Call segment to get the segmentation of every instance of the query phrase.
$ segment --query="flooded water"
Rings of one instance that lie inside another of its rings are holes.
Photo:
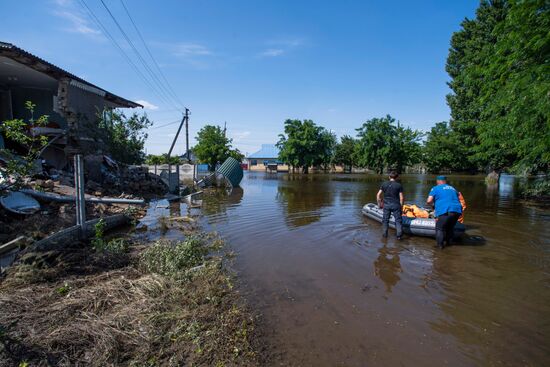
[[[205,201],[203,211],[207,227],[219,231],[237,253],[235,266],[248,296],[261,311],[270,342],[277,349],[271,365],[322,366],[487,366],[550,365],[550,212],[523,204],[515,195],[516,183],[512,177],[504,177],[498,188],[486,188],[482,177],[463,176],[451,177],[451,183],[462,191],[469,205],[466,215],[468,237],[461,243],[441,251],[434,248],[435,240],[409,236],[399,243],[392,237],[382,241],[380,224],[361,215],[361,207],[368,202],[373,202],[382,178],[363,175],[299,175],[247,173],[240,188],[220,201]],[[404,176],[402,180],[407,202],[423,203],[433,183],[433,176]]]

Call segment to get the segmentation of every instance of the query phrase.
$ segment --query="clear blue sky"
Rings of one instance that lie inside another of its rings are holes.
[[[146,1],[124,0],[154,56],[182,103],[191,109],[191,137],[206,123],[221,124],[227,121],[228,135],[234,139],[234,145],[244,152],[252,153],[263,143],[275,143],[286,118],[311,119],[340,135],[351,134],[367,119],[390,114],[411,127],[427,130],[436,122],[450,119],[445,99],[448,77],[444,69],[451,35],[465,17],[473,18],[478,0],[440,1],[208,1]],[[179,119],[181,115],[172,104],[166,103],[143,82],[84,9],[80,1],[88,5],[137,65],[137,59],[99,0],[43,0],[39,1],[0,1],[1,26],[0,40],[13,43],[103,88],[134,101],[146,101],[150,108],[147,112],[157,127]],[[146,146],[148,153],[166,153],[177,128],[176,124],[150,130]],[[149,59],[119,0],[104,0],[145,59]],[[184,139],[180,139],[175,151],[184,152]]]

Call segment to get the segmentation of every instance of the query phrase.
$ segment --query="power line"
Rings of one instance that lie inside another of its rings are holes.
[[[127,42],[130,46],[137,57],[145,69],[149,74],[154,83],[158,86],[160,92],[170,101],[170,96],[165,87],[160,81],[158,77],[152,70],[146,61],[142,56],[135,46],[114,15],[104,1],[105,0],[100,0],[103,6],[107,11],[109,15]],[[175,99],[173,102],[177,105],[178,102]]]
[[[176,124],[181,122],[181,120],[177,120],[175,121],[158,126],[154,126],[150,128],[149,129],[149,130],[153,130],[162,128],[168,126]]]
[[[166,99],[159,94],[151,83],[139,69],[116,40],[91,9],[84,0],[79,0],[80,3],[84,8],[92,19],[103,31],[109,39],[119,51],[125,59],[135,71],[145,84],[162,100],[169,105],[172,105]]]
[[[178,97],[174,90],[162,71],[160,67],[149,48],[146,43],[143,37],[125,4],[123,0],[120,1],[127,15],[134,27],[143,45],[146,50],[152,61],[165,83],[172,97],[179,103],[181,107],[185,108],[181,101]]]

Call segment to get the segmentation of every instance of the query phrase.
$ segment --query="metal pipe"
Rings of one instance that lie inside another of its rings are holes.
[[[71,196],[61,195],[50,193],[46,193],[28,189],[22,189],[21,192],[28,194],[38,199],[49,201],[64,203],[74,203],[76,199],[76,196]],[[141,199],[134,199],[112,198],[104,198],[90,197],[85,199],[86,202],[96,203],[115,204],[128,204],[145,205],[145,200]]]

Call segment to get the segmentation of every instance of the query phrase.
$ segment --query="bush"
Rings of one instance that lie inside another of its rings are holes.
[[[550,180],[546,179],[545,180],[537,181],[534,183],[526,186],[522,191],[523,196],[527,198],[550,198]]]
[[[141,256],[140,262],[145,271],[162,275],[174,278],[180,278],[191,268],[203,264],[209,251],[202,237],[194,236],[180,242],[175,243],[165,242],[158,242],[143,252]]]
[[[101,219],[95,224],[94,228],[95,232],[94,237],[91,242],[94,249],[98,252],[108,252],[118,254],[124,253],[128,251],[129,246],[126,240],[122,238],[117,238],[107,241],[104,238],[105,221]]]

